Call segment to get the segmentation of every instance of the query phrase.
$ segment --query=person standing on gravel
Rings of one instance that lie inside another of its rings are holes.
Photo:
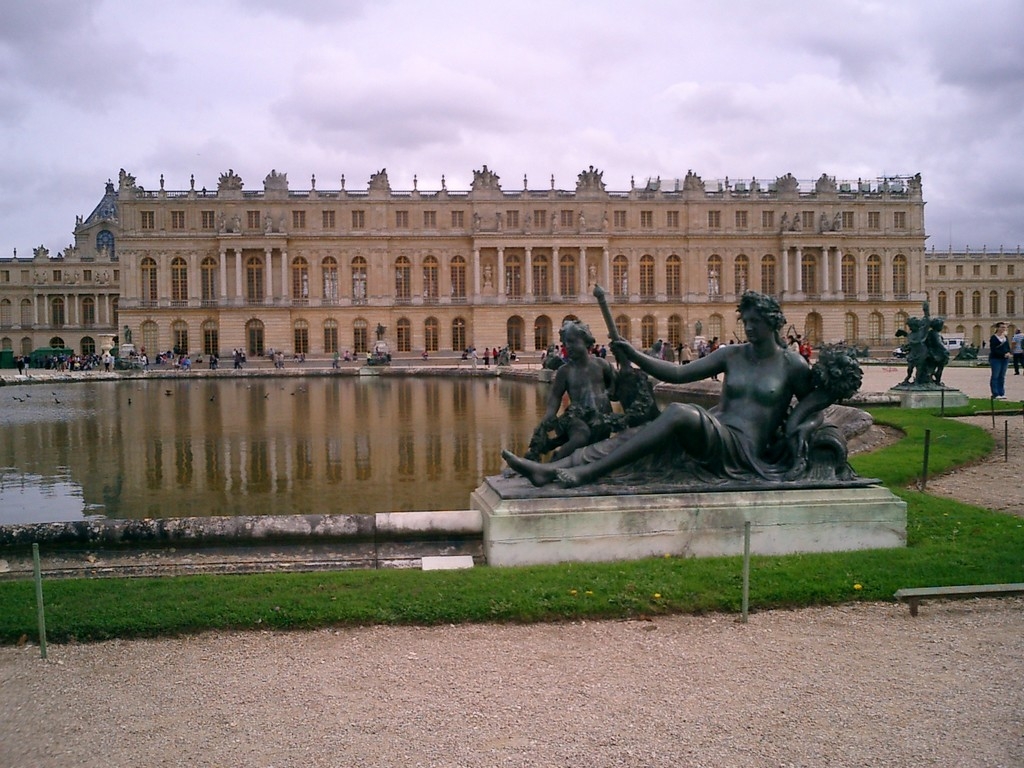
[[[998,322],[995,331],[989,341],[989,362],[991,370],[990,386],[992,399],[1005,400],[1005,379],[1011,355],[1010,348],[1010,342],[1006,335],[1006,322]]]

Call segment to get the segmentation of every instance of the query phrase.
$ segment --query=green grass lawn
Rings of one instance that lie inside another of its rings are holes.
[[[132,579],[79,579],[44,582],[48,640],[57,641],[164,636],[214,629],[293,629],[343,625],[561,621],[739,610],[741,599],[741,557],[691,559],[667,557],[638,561],[430,572],[399,570]],[[907,489],[921,474],[925,430],[931,430],[929,475],[981,459],[995,447],[992,437],[984,430],[926,410],[872,409],[876,421],[902,429],[906,437],[897,444],[852,460],[861,476],[877,477],[908,503],[908,547],[899,549],[752,558],[750,596],[752,610],[892,599],[893,592],[901,587],[1024,581],[1024,519],[995,513]],[[0,644],[36,637],[37,623],[33,582],[0,582]],[[973,401],[961,414],[987,407],[989,401]]]

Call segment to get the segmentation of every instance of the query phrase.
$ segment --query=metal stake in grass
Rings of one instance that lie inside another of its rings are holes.
[[[39,547],[38,543],[33,543],[32,547],[33,555],[35,588],[37,608],[38,627],[41,658],[46,660],[47,654],[46,635],[43,596]]]
[[[1004,420],[1004,462],[1008,462],[1008,420]]]
[[[923,493],[926,488],[928,469],[929,454],[931,433],[931,429],[926,429],[925,432],[924,451],[922,477],[920,485],[920,489]]]
[[[995,420],[995,406],[994,404],[995,400],[994,396],[990,396],[990,409],[992,421],[992,428],[994,429],[996,425]]]
[[[749,600],[750,547],[750,542],[751,524],[749,520],[744,523],[744,551],[742,585],[742,623],[747,623],[748,618]]]

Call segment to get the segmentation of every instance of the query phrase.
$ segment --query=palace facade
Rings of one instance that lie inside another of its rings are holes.
[[[505,191],[497,174],[484,166],[466,191],[440,190],[392,190],[385,170],[373,175],[363,190],[318,190],[315,177],[304,191],[291,191],[286,174],[271,171],[258,190],[249,190],[232,170],[221,175],[214,191],[191,184],[185,190],[145,189],[123,170],[91,215],[75,223],[75,243],[54,259],[38,248],[32,260],[0,259],[0,344],[20,352],[58,340],[82,351],[101,333],[131,332],[135,348],[226,354],[239,347],[256,356],[273,349],[316,356],[348,351],[363,355],[380,333],[395,353],[460,352],[468,346],[504,346],[531,353],[556,342],[562,321],[578,317],[604,339],[604,324],[592,291],[596,283],[605,288],[619,334],[646,348],[660,338],[674,345],[701,336],[729,341],[744,336],[734,310],[743,290],[754,289],[779,298],[793,331],[817,341],[895,346],[894,333],[928,296],[921,176],[839,182],[826,175],[806,183],[787,175],[770,180],[706,182],[692,172],[677,181],[654,180],[622,191],[608,191],[599,170],[581,171],[573,189],[530,189],[524,177],[521,190]]]

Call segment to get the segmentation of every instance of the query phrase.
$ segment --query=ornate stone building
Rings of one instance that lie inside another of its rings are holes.
[[[77,224],[73,252],[112,269],[120,265],[120,305],[108,299],[110,327],[130,327],[136,348],[229,354],[236,347],[256,356],[271,348],[316,356],[347,350],[360,354],[373,344],[379,328],[395,353],[458,352],[468,346],[509,346],[530,353],[555,341],[564,318],[581,318],[605,338],[592,289],[597,282],[606,288],[620,334],[647,348],[658,339],[690,342],[696,333],[726,341],[743,336],[734,311],[739,295],[749,287],[779,297],[793,330],[817,341],[847,341],[885,346],[926,296],[924,206],[920,176],[840,183],[824,174],[815,182],[801,182],[789,175],[771,180],[705,182],[692,171],[677,181],[652,180],[624,191],[608,191],[599,170],[580,172],[574,189],[531,189],[524,177],[521,190],[506,191],[497,174],[485,167],[476,171],[469,191],[435,190],[392,191],[385,169],[373,175],[364,189],[318,190],[315,177],[305,191],[291,191],[286,174],[271,171],[260,190],[250,191],[232,170],[221,175],[215,192],[190,184],[187,190],[144,189],[124,170],[93,215]],[[35,324],[47,321],[54,296],[36,300]]]
[[[1008,322],[1012,335],[1021,324],[1018,319],[1024,294],[1024,262],[1019,245],[1015,252],[961,251],[928,251],[926,255],[926,280],[932,315],[946,317],[944,333],[962,335],[968,343],[978,346],[987,342],[997,321]]]

